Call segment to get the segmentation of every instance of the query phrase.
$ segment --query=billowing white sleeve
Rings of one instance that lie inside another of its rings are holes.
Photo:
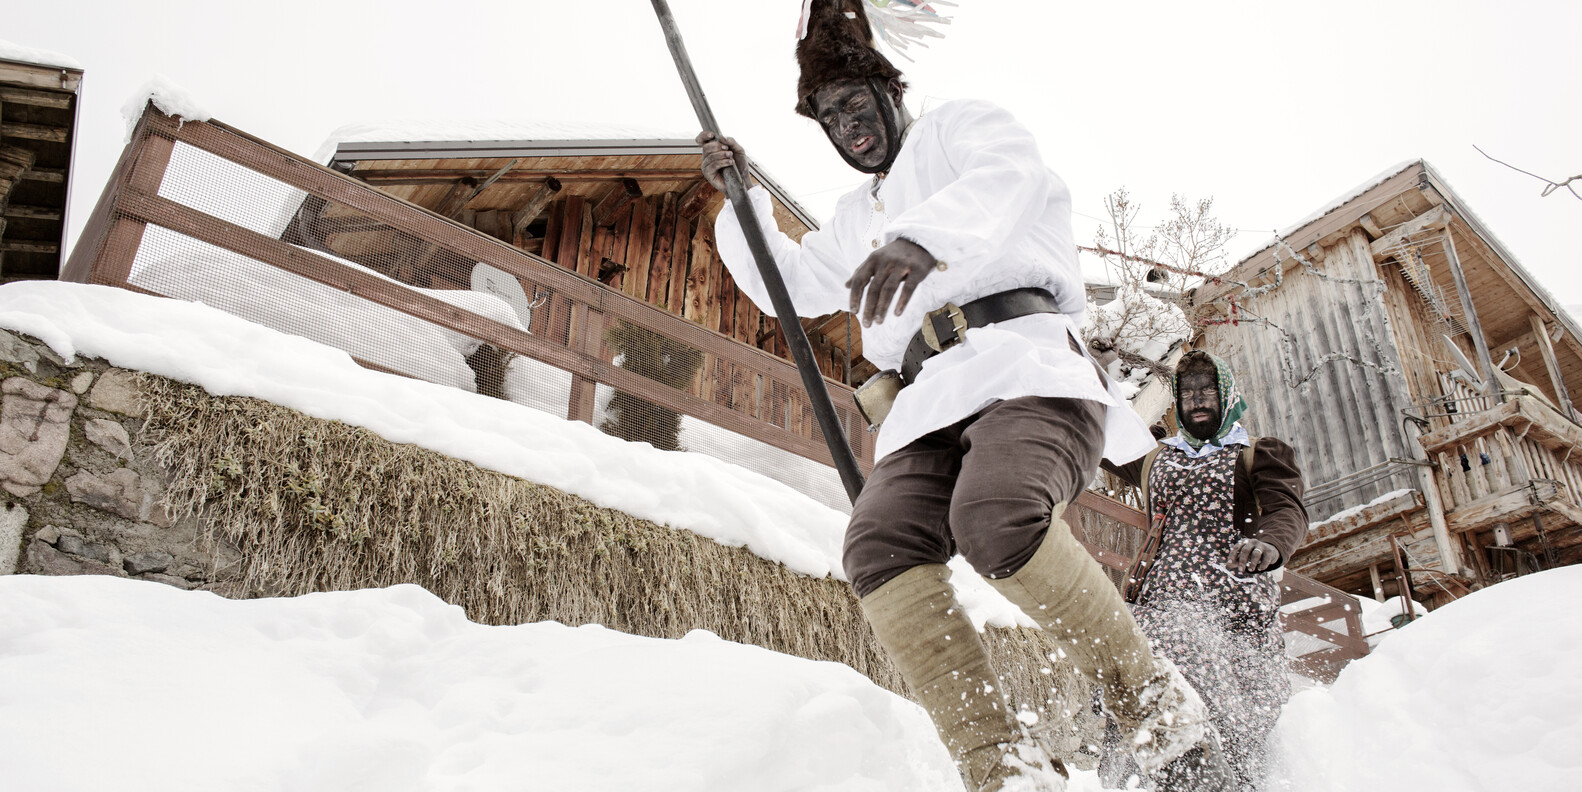
[[[886,244],[903,237],[920,245],[966,278],[988,263],[999,260],[1021,233],[1045,212],[1055,181],[1043,162],[1031,132],[1000,107],[981,101],[953,102],[948,118],[943,119],[937,148],[919,152],[920,156],[943,157],[957,179],[889,222],[881,238]]]
[[[748,193],[759,223],[797,313],[803,317],[816,317],[847,308],[849,304],[849,289],[844,285],[856,265],[847,266],[835,234],[830,230],[812,231],[804,236],[800,245],[779,230],[775,222],[770,194],[761,186],[754,186]],[[741,290],[766,314],[774,316],[773,305],[738,221],[734,207],[728,199],[716,218],[715,232],[720,256]]]

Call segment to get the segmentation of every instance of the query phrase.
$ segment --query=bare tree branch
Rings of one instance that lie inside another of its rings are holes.
[[[1474,144],[1474,149],[1487,158],[1508,168],[1540,180],[1549,185],[1541,192],[1541,197],[1546,197],[1556,190],[1563,188],[1570,192],[1575,197],[1582,201],[1582,197],[1571,184],[1573,181],[1582,180],[1582,173],[1571,177],[1562,182],[1555,182],[1551,180],[1509,164],[1491,156]]]

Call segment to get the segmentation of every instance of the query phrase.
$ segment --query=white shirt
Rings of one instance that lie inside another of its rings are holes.
[[[1027,287],[1043,288],[1056,295],[1062,314],[1035,314],[969,330],[960,344],[926,361],[915,381],[902,390],[876,439],[876,460],[930,432],[954,424],[995,401],[1030,396],[1091,399],[1119,409],[1108,409],[1104,455],[1117,465],[1136,459],[1157,443],[1118,391],[1101,380],[1090,361],[1071,349],[1087,305],[1070,224],[1071,200],[1064,182],[1044,165],[1030,132],[1003,109],[983,101],[953,101],[932,111],[912,124],[900,152],[875,196],[867,184],[840,198],[831,222],[796,243],[776,228],[769,193],[759,186],[748,192],[794,306],[802,316],[813,317],[848,309],[850,290],[843,284],[874,249],[903,237],[920,245],[948,266],[922,280],[903,314],[862,329],[865,356],[882,369],[899,369],[907,345],[928,311],[1008,290]],[[732,208],[726,206],[715,221],[719,252],[740,289],[766,313],[774,310]]]

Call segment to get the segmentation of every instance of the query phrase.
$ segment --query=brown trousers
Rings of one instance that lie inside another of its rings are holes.
[[[1091,400],[1027,397],[996,402],[954,425],[934,431],[879,460],[855,505],[844,543],[844,568],[858,596],[863,598],[904,571],[919,565],[945,563],[959,551],[980,575],[994,579],[1014,574],[1034,555],[1048,529],[1054,504],[1070,502],[1095,476],[1102,449],[1106,406]]]

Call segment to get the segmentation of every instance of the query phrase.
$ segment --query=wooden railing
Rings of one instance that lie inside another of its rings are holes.
[[[160,227],[571,373],[574,382],[565,415],[574,420],[592,421],[594,384],[603,383],[680,414],[692,416],[826,465],[831,463],[794,367],[787,361],[705,329],[505,243],[445,219],[219,123],[181,122],[150,108],[145,111],[64,272],[63,280],[103,284],[153,293],[132,283],[133,265],[150,225]],[[527,295],[547,295],[528,328],[518,328],[462,309],[433,296],[433,292],[394,281],[316,251],[258,232],[161,195],[161,186],[178,144],[191,146],[313,196],[335,209],[340,227],[389,229],[416,241],[425,259],[445,250],[462,260],[486,263],[517,277]],[[1334,647],[1297,660],[1308,673],[1330,674],[1347,660],[1367,654],[1354,597],[1287,571],[1283,586],[1287,603],[1323,597],[1323,605],[1287,615],[1287,628],[1323,639]],[[1085,533],[1084,544],[1116,581],[1125,573],[1147,521],[1136,509],[1093,492],[1084,492],[1071,507],[1066,519]],[[705,364],[687,388],[671,387],[615,365],[606,332],[618,323],[633,325],[702,352]],[[856,414],[851,388],[825,380],[860,461],[871,471],[873,443]],[[1341,615],[1348,633],[1337,633],[1318,624]]]
[[[158,226],[565,371],[572,375],[571,395],[564,414],[572,420],[593,420],[595,384],[604,384],[681,415],[690,416],[829,466],[831,458],[792,363],[711,331],[523,251],[220,123],[184,121],[166,116],[150,105],[146,109],[61,278],[146,291],[132,282],[133,263],[149,226]],[[311,249],[263,234],[163,196],[160,189],[177,145],[190,146],[312,196],[335,209],[340,225],[384,230],[425,247],[422,257],[486,263],[518,278],[526,294],[548,297],[526,330],[455,307],[424,290],[386,278]],[[606,332],[622,322],[702,353],[702,368],[686,388],[673,387],[616,365]],[[854,451],[865,469],[872,467],[872,440],[858,416],[850,387],[825,379]]]
[[[1280,584],[1283,608],[1301,607],[1283,612],[1284,629],[1316,638],[1329,646],[1293,658],[1293,668],[1308,676],[1325,681],[1332,680],[1349,661],[1369,654],[1361,621],[1360,604],[1354,596],[1287,569],[1283,571]],[[1074,502],[1064,516],[1084,546],[1106,570],[1113,582],[1120,586],[1148,527],[1148,521],[1143,513],[1121,502],[1092,491],[1084,491]],[[1344,633],[1324,626],[1337,621],[1344,622]]]
[[[1446,397],[1427,406],[1431,431],[1422,437],[1423,448],[1438,465],[1441,493],[1449,513],[1450,528],[1457,531],[1476,530],[1495,522],[1516,520],[1540,506],[1558,512],[1577,522],[1582,515],[1577,499],[1582,490],[1582,454],[1575,453],[1582,442],[1582,429],[1537,397],[1517,390],[1489,396],[1478,392],[1460,380],[1443,375],[1440,382]]]

